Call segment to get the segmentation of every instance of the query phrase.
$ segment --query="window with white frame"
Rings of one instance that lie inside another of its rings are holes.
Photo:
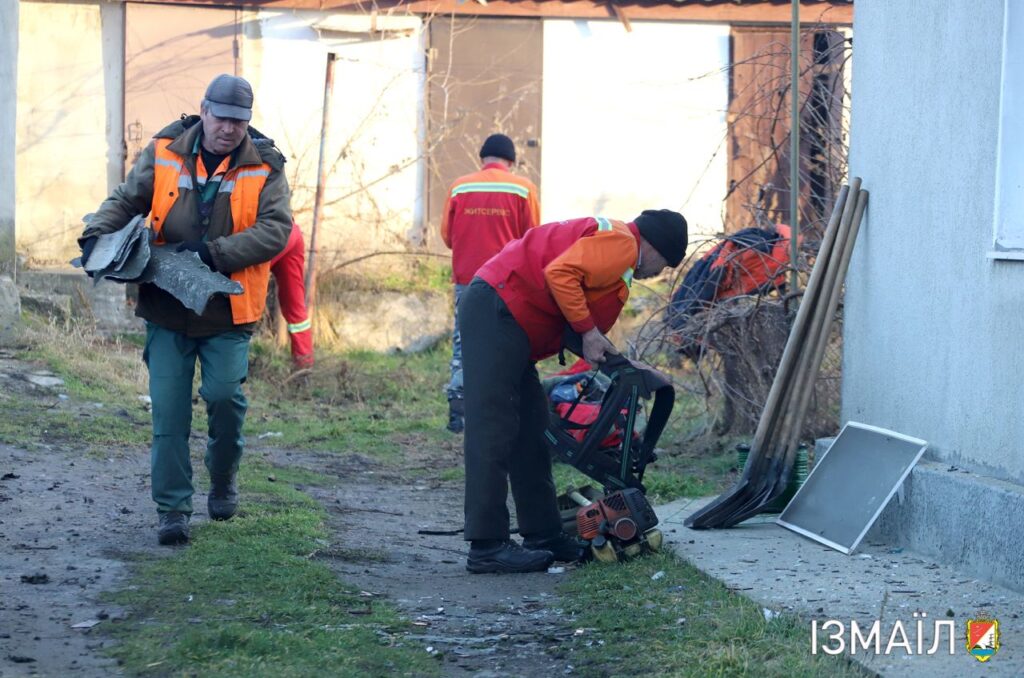
[[[998,151],[997,160],[994,246],[988,257],[998,259],[1024,259],[1024,3],[1019,0],[1006,0],[1004,26]]]

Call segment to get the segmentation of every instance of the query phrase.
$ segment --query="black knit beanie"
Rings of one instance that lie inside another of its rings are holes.
[[[679,266],[685,256],[688,238],[687,223],[684,217],[679,213],[665,209],[659,210],[645,210],[634,221],[642,237],[650,243],[658,253],[663,256],[672,268]]]
[[[513,141],[507,136],[503,134],[491,134],[485,141],[480,150],[479,158],[492,157],[502,158],[514,163],[516,159],[516,154]]]

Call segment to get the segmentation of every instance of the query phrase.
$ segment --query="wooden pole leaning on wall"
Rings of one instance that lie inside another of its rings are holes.
[[[822,328],[811,349],[811,364],[799,392],[800,398],[796,412],[795,425],[788,442],[787,461],[790,454],[794,453],[799,441],[799,435],[806,417],[810,400],[821,364],[831,336],[831,332],[846,276],[869,195],[867,191],[860,190],[857,194],[848,236],[844,241],[844,245],[839,261],[835,284],[831,288]]]
[[[719,527],[731,527],[759,513],[763,507],[785,491],[796,457],[800,436],[820,367],[831,333],[832,326],[863,215],[867,205],[868,193],[860,189],[861,180],[855,177],[851,180],[850,193],[843,210],[842,220],[827,263],[821,290],[813,300],[814,309],[809,326],[809,330],[800,347],[800,361],[788,389],[789,397],[784,409],[781,428],[773,435],[770,463],[764,466],[764,481],[760,484],[759,500],[751,502],[722,521]]]
[[[777,428],[779,414],[798,363],[803,339],[807,334],[816,299],[820,293],[823,277],[840,225],[842,215],[850,190],[849,186],[843,186],[839,193],[813,268],[789,336],[764,409],[755,434],[751,452],[752,457],[756,454],[761,454],[766,442]]]
[[[841,287],[842,281],[839,277],[843,252],[847,249],[861,180],[855,177],[851,180],[848,196],[844,204],[839,228],[821,279],[820,290],[813,300],[813,309],[808,326],[809,330],[801,339],[799,350],[800,356],[795,373],[795,378],[789,389],[789,400],[785,403],[783,423],[775,442],[779,448],[772,456],[784,455],[790,440],[798,437],[797,419],[802,419],[799,404],[809,402],[803,398],[805,388],[812,387],[816,376],[816,367],[813,362],[815,348],[822,334],[826,333],[830,325],[827,313],[831,296],[838,293],[837,286]]]
[[[336,57],[334,53],[328,53],[326,66],[323,109],[318,166],[318,176],[316,190],[305,281],[307,312],[311,317],[314,311],[316,292],[316,280],[317,248],[318,233],[322,217],[326,178],[326,155],[330,118],[330,107],[333,96],[334,66]]]
[[[758,513],[784,490],[795,459],[795,452],[816,379],[828,342],[833,321],[867,201],[867,192],[860,190],[861,180],[855,177],[839,193],[798,311],[795,318],[752,444],[747,464],[740,479],[735,486],[685,520],[687,526],[698,529],[730,527]]]

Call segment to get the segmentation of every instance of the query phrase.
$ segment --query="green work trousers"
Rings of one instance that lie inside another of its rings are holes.
[[[200,395],[206,403],[208,434],[205,464],[210,474],[226,476],[236,473],[244,446],[242,428],[248,404],[241,387],[247,376],[251,333],[231,331],[207,337],[190,337],[147,322],[147,335],[143,358],[149,370],[153,426],[151,453],[152,496],[159,512],[178,511],[191,514],[193,489],[189,445],[192,417],[192,388],[197,358],[201,367]]]

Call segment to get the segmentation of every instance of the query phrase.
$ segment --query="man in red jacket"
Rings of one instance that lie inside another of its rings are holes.
[[[539,223],[539,202],[537,187],[526,178],[512,174],[510,170],[516,159],[515,147],[511,139],[503,134],[493,134],[486,139],[479,153],[483,165],[480,171],[458,178],[450,187],[442,216],[441,237],[451,250],[456,309],[461,295],[480,266],[497,253],[510,241],[518,238]],[[453,336],[453,354],[450,366],[451,376],[447,389],[449,405],[449,430],[455,432],[463,431],[464,404],[461,341],[456,310]]]
[[[313,342],[311,322],[308,316],[305,300],[305,261],[304,242],[300,227],[293,221],[290,236],[284,249],[271,262],[271,271],[276,282],[279,306],[286,321],[289,334],[293,365],[296,370],[312,368],[314,364]]]
[[[548,404],[534,363],[560,351],[566,325],[582,336],[584,358],[595,365],[617,351],[604,335],[617,319],[629,295],[631,280],[657,276],[666,266],[677,267],[685,256],[688,226],[681,214],[667,210],[646,210],[630,224],[602,218],[585,218],[548,224],[529,231],[482,266],[463,294],[458,308],[465,373],[465,539],[472,541],[466,568],[472,572],[526,572],[546,569],[553,560],[571,561],[583,554],[578,541],[562,533],[549,453],[542,437],[548,421]],[[510,482],[523,546],[509,539],[509,514],[505,503]]]

